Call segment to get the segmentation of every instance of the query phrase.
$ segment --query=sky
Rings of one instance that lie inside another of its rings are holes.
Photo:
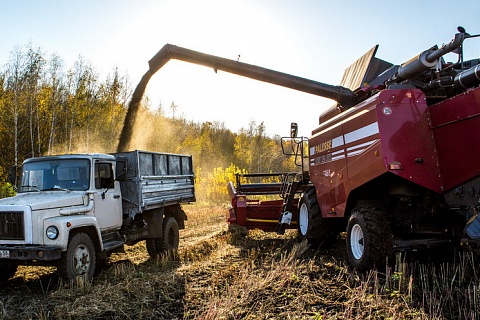
[[[70,68],[79,57],[89,62],[103,80],[117,68],[121,75],[126,75],[133,90],[148,67],[148,61],[167,43],[194,50],[267,68],[329,84],[338,85],[346,68],[376,44],[380,45],[376,57],[397,64],[401,64],[432,46],[450,42],[457,30],[457,26],[462,26],[471,34],[480,34],[480,2],[476,0],[386,0],[380,1],[336,0],[245,0],[241,1],[219,0],[81,0],[0,0],[0,68],[7,64],[14,49],[25,47],[30,44],[48,54],[56,54],[64,61],[64,69]],[[151,78],[146,91],[152,110],[162,106],[167,115],[172,116],[171,102],[176,105],[176,115],[198,123],[218,121],[235,132],[255,121],[257,125],[263,122],[269,135],[289,135],[290,122],[298,122],[299,135],[308,136],[318,125],[318,116],[334,104],[332,100],[234,75],[184,62],[171,60]],[[480,38],[467,40],[464,45],[465,59],[480,58]],[[456,61],[458,56],[451,54],[444,57],[448,61]]]

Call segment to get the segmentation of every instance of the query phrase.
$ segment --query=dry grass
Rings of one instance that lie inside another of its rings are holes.
[[[374,272],[366,276],[353,273],[334,257],[335,250],[322,255],[309,249],[304,242],[296,243],[294,232],[283,236],[277,236],[255,231],[243,238],[233,234],[228,234],[222,238],[219,247],[225,248],[209,258],[195,264],[181,266],[179,270],[186,278],[187,289],[185,299],[187,312],[184,316],[188,319],[349,319],[386,318],[399,319],[428,318],[426,314],[414,308],[410,308],[406,301],[398,298],[392,298],[380,291],[379,276]],[[225,250],[230,245],[240,250],[239,254],[232,255],[233,251]]]
[[[433,264],[418,264],[399,257],[394,269],[387,269],[386,275],[373,271],[367,274],[359,274],[348,269],[345,265],[344,241],[340,241],[335,248],[328,250],[316,250],[296,241],[294,231],[281,236],[255,231],[246,232],[240,228],[228,230],[225,220],[226,209],[211,208],[195,205],[185,207],[189,218],[185,229],[181,233],[181,246],[179,252],[149,260],[143,243],[127,248],[126,253],[113,255],[106,267],[99,271],[92,282],[74,286],[60,281],[52,268],[21,267],[12,281],[4,286],[0,294],[0,319],[434,319],[477,319],[480,314],[477,304],[480,291],[475,257],[471,254],[458,255],[456,261]]]

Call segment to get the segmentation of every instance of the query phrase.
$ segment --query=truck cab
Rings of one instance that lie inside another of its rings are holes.
[[[120,229],[122,225],[122,203],[120,185],[115,179],[115,171],[116,161],[114,156],[103,154],[87,154],[83,155],[66,155],[32,158],[24,161],[20,175],[16,196],[0,200],[0,268],[2,268],[2,281],[12,277],[19,263],[32,264],[49,264],[66,259],[66,253],[72,238],[80,238],[89,243],[77,245],[74,255],[84,255],[83,264],[79,265],[77,270],[65,267],[64,273],[68,279],[75,274],[94,266],[95,250],[103,251],[102,233]]]
[[[26,199],[37,198],[39,192],[43,196],[50,195],[54,198],[77,199],[82,195],[81,206],[68,209],[59,209],[59,215],[68,215],[88,209],[88,204],[94,207],[85,214],[95,216],[101,231],[120,229],[122,222],[122,212],[121,193],[119,181],[116,181],[114,172],[116,161],[114,156],[103,154],[93,154],[89,155],[65,155],[50,157],[29,158],[24,162],[20,178],[20,184],[18,188],[18,194]]]

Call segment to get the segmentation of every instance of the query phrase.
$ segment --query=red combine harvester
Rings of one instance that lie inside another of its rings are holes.
[[[298,228],[299,237],[319,245],[332,245],[341,231],[346,231],[349,264],[361,270],[369,269],[376,264],[385,264],[385,260],[395,251],[468,243],[477,245],[480,237],[480,220],[477,216],[480,205],[480,72],[479,59],[464,61],[462,51],[463,40],[472,37],[459,27],[459,32],[449,44],[440,48],[433,47],[398,67],[374,57],[376,46],[346,70],[341,86],[338,90],[339,104],[319,117],[319,126],[308,140],[308,171],[294,177],[290,174],[282,174],[283,182],[276,191],[284,201],[249,201],[248,196],[262,194],[269,184],[242,184],[237,177],[236,190],[231,183],[228,187],[232,202],[227,222],[247,227],[281,231],[285,228]],[[442,56],[450,52],[459,53],[459,60],[455,63],[444,63]],[[304,138],[297,138],[293,126],[291,140],[302,151]]]
[[[299,238],[318,245],[332,245],[341,231],[346,231],[347,239],[346,244],[349,264],[362,271],[382,263],[395,251],[465,244],[478,245],[480,237],[480,103],[480,59],[464,60],[463,49],[464,41],[480,35],[470,35],[461,26],[452,41],[440,47],[434,46],[400,65],[394,65],[375,57],[377,45],[347,68],[340,86],[334,86],[272,70],[169,45],[164,46],[149,63],[150,69],[142,80],[144,86],[148,78],[172,58],[201,65],[332,99],[338,102],[333,108],[319,117],[319,127],[313,130],[310,138],[297,137],[297,127],[293,123],[290,137],[281,139],[284,154],[294,155],[301,170],[297,173],[257,174],[238,176],[235,184],[229,183],[228,188],[232,205],[227,218],[228,222],[251,229],[258,228],[282,233],[286,228],[298,228]],[[458,62],[446,63],[442,57],[448,53],[458,54]],[[272,195],[278,195],[277,200],[258,200]]]

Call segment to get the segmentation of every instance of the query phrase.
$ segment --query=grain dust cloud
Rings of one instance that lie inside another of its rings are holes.
[[[127,151],[130,146],[134,126],[137,116],[139,107],[144,93],[147,85],[152,75],[149,69],[143,76],[137,86],[133,93],[132,98],[128,106],[127,113],[125,117],[124,124],[121,132],[117,149],[117,152],[123,152]]]

